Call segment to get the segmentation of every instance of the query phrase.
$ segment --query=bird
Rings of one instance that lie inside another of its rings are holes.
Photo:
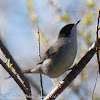
[[[57,78],[67,71],[70,68],[74,61],[77,53],[77,25],[80,21],[81,20],[77,21],[76,23],[71,23],[64,26],[60,31],[58,35],[58,37],[55,43],[47,50],[43,56],[39,61],[36,66],[23,71],[23,73],[38,73],[46,75],[50,77],[51,78]]]

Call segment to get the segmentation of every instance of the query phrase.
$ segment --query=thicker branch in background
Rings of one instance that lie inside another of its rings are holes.
[[[100,65],[99,52],[99,47],[98,42],[98,38],[99,34],[98,36],[99,26],[99,21],[100,15],[100,11],[99,9],[98,13],[97,26],[96,32],[96,36],[97,48],[96,46],[97,54],[97,60],[99,68],[99,74],[100,72]]]
[[[92,95],[92,100],[94,100],[94,93],[96,86],[97,82],[98,72],[100,75],[100,65],[99,52],[99,45],[98,41],[99,41],[98,37],[99,37],[98,33],[99,29],[99,21],[100,15],[100,11],[99,9],[98,14],[97,24],[96,35],[96,39],[97,45],[96,49],[97,53],[97,57],[98,67],[96,77],[95,83],[93,88]]]
[[[14,68],[16,72],[22,80],[24,85],[25,85],[26,88],[29,93],[28,96],[31,96],[31,90],[30,85],[27,79],[24,75],[23,73],[17,64],[14,60],[13,58],[7,49],[4,45],[0,39],[0,48],[7,59],[10,59],[11,63],[13,63],[13,68]]]
[[[21,82],[17,77],[6,64],[0,59],[0,63],[3,67],[12,77],[19,86],[23,91],[25,94],[25,96],[27,100],[31,100],[30,96],[31,98],[31,96],[27,89],[28,88],[25,88],[24,84],[21,83]]]
[[[66,76],[64,80],[60,82],[61,84],[61,85],[56,87],[52,92],[51,90],[51,93],[47,95],[44,99],[45,100],[53,100],[57,98],[65,88],[69,86],[69,85],[79,74],[85,67],[86,65],[94,55],[96,51],[96,42],[94,43],[93,44],[90,48],[89,50],[79,62],[78,64],[74,66],[71,72]],[[100,37],[98,41],[99,43],[100,46]]]
[[[40,38],[39,27],[38,30],[38,48],[39,60],[41,59],[40,48]],[[42,74],[40,72],[40,80],[41,92],[41,100],[43,99],[43,83],[42,78]]]

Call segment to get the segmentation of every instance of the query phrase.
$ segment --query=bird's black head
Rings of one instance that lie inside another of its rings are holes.
[[[71,30],[75,24],[70,24],[66,25],[61,29],[59,33],[58,38],[63,37],[67,37],[71,34]]]

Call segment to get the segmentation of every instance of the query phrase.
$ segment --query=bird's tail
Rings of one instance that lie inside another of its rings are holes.
[[[37,65],[37,66],[31,68],[23,71],[23,73],[42,73],[41,69],[41,65]]]
[[[30,71],[34,68],[29,68],[31,69],[24,70],[23,73],[33,73]]]
[[[35,73],[42,73],[42,72],[39,65],[35,67],[33,67],[23,71],[23,73],[30,73],[28,74]],[[10,76],[6,77],[4,78],[7,79],[11,78],[11,76]],[[14,74],[17,75],[17,74],[18,73]]]

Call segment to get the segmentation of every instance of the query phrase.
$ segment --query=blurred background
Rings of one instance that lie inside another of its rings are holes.
[[[39,30],[41,41],[41,57],[47,49],[56,41],[58,34],[61,28],[65,25],[69,23],[75,23],[79,20],[82,20],[81,21],[78,25],[78,52],[74,64],[78,62],[84,55],[95,40],[96,28],[98,12],[98,10],[100,7],[100,0],[47,0],[0,0],[0,37],[2,41],[9,51],[22,70],[29,68],[36,65],[38,61],[39,58],[38,53],[38,28]],[[95,55],[87,65],[86,67],[76,79],[71,83],[69,87],[64,90],[56,100],[68,100],[91,100],[92,96],[92,92],[94,85],[96,77],[97,67],[98,69],[96,56]],[[4,67],[0,66],[0,100],[24,100],[24,95],[22,91],[12,78],[10,79],[3,79],[9,75],[3,68]],[[33,100],[40,100],[40,81],[39,74],[29,74],[31,75],[26,75],[31,83]],[[43,75],[43,80],[44,92],[46,96],[51,91],[52,91],[55,87],[52,82],[48,76]],[[95,91],[94,100],[100,100],[100,76],[98,76],[98,80],[97,85]],[[61,81],[68,73],[69,72],[66,72],[58,78],[53,80],[57,83]],[[0,50],[0,58],[1,58],[5,61],[7,60]]]

